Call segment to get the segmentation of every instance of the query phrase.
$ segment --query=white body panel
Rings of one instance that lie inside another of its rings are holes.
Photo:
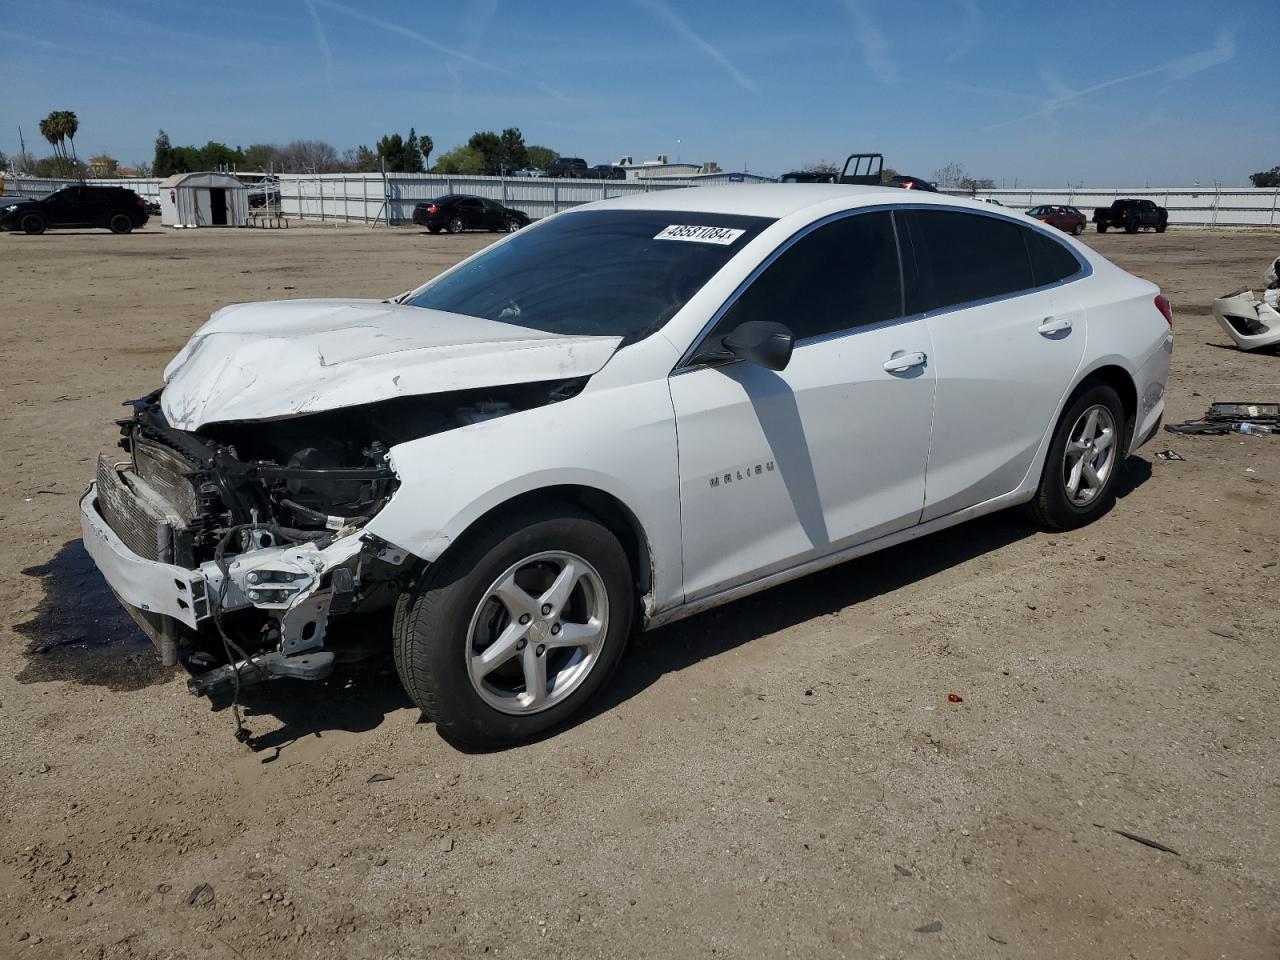
[[[693,600],[771,572],[917,523],[923,501],[934,388],[933,368],[928,363],[894,375],[882,366],[894,353],[933,352],[927,328],[921,319],[888,323],[798,345],[787,368],[776,373],[748,363],[691,370],[672,377],[671,388],[679,437],[686,598]]]
[[[1128,378],[1138,399],[1131,448],[1150,438],[1162,414],[1173,336],[1152,302],[1156,290],[1077,242],[1055,235],[1091,268],[1056,287],[802,342],[785,370],[775,373],[744,363],[684,370],[677,366],[721,307],[779,245],[811,223],[846,210],[925,204],[1007,215],[985,204],[891,189],[814,185],[782,185],[663,191],[587,205],[587,209],[652,209],[753,215],[777,218],[748,243],[654,335],[623,347],[615,337],[562,337],[500,323],[375,301],[301,301],[230,308],[215,315],[167,369],[163,409],[173,425],[188,430],[223,420],[264,420],[415,394],[591,375],[584,391],[569,399],[399,444],[389,454],[401,486],[367,525],[368,532],[431,563],[483,516],[520,495],[565,486],[595,489],[619,502],[636,520],[653,564],[647,623],[660,623],[820,567],[1029,499],[1039,481],[1048,442],[1066,400],[1085,377],[1104,368]],[[883,362],[899,350],[924,353],[928,361],[908,377],[888,372]],[[1048,317],[1069,319],[1071,330],[1047,336],[1037,328]],[[1010,210],[1007,217],[1034,230],[1042,225]]]

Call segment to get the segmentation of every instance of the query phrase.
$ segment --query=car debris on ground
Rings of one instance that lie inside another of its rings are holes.
[[[1211,308],[1214,317],[1241,350],[1248,351],[1280,346],[1280,257],[1276,257],[1271,263],[1264,275],[1265,287],[1262,300],[1258,300],[1251,290],[1244,288],[1214,300]]]
[[[1223,435],[1233,432],[1261,435],[1271,435],[1280,430],[1280,403],[1214,402],[1201,420],[1187,420],[1181,423],[1165,425],[1165,431],[1178,434]],[[1157,453],[1157,459],[1173,459]]]

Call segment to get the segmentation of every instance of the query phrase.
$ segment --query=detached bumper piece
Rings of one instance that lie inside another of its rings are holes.
[[[1246,351],[1280,346],[1280,315],[1267,301],[1259,301],[1250,290],[1244,289],[1212,301],[1212,314],[1239,349]],[[1275,291],[1267,291],[1270,296]]]
[[[315,650],[304,654],[288,656],[278,651],[265,652],[238,663],[220,666],[189,679],[187,685],[190,693],[216,700],[233,694],[237,686],[235,673],[239,672],[239,689],[243,689],[271,679],[286,678],[309,680],[320,680],[329,676],[334,667],[335,653],[324,650]]]

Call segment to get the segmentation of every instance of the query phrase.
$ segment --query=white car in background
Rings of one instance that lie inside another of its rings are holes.
[[[166,387],[137,402],[122,441],[128,458],[104,457],[81,507],[85,543],[110,584],[170,658],[180,653],[195,672],[192,690],[213,694],[265,677],[323,677],[354,634],[383,622],[406,691],[448,736],[491,746],[526,740],[567,719],[608,681],[634,628],[652,628],[818,569],[1017,504],[1044,526],[1061,530],[1090,522],[1111,507],[1120,463],[1159,428],[1173,343],[1171,308],[1153,284],[1126,273],[1089,248],[1021,214],[945,195],[842,185],[764,185],[663,191],[580,206],[505,238],[413,291],[389,300],[305,300],[231,306],[213,315],[165,371]],[[341,629],[366,613],[363,630]]]

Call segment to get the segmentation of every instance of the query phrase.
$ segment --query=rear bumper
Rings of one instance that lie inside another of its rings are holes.
[[[113,531],[99,512],[97,501],[97,482],[90,485],[80,502],[81,529],[85,548],[112,589],[123,603],[147,614],[168,616],[192,629],[210,614],[205,578],[199,571],[147,559],[133,552]]]

